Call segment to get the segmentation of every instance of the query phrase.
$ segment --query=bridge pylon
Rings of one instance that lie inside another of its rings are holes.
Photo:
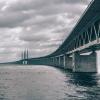
[[[27,65],[28,63],[28,57],[29,59],[28,53],[28,49],[27,49],[23,51],[21,56],[22,62],[22,64]]]

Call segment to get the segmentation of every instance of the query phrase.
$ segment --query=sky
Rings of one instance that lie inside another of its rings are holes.
[[[47,55],[53,52],[60,46],[70,33],[73,28],[85,10],[87,6],[91,0],[0,0],[0,62],[12,61],[14,60],[21,59],[21,54],[27,47],[29,51],[29,57],[38,57]]]

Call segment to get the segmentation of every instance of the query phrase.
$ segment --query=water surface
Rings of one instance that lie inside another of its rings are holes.
[[[73,73],[55,68],[50,66],[34,66],[36,65],[31,66],[27,66],[11,65],[1,65],[0,68],[0,100],[100,100],[100,76],[99,74],[83,73]]]

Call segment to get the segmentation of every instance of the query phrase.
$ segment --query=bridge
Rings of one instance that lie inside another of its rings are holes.
[[[100,49],[100,0],[93,0],[89,5],[77,23],[73,29],[70,33],[70,34],[59,48],[54,52],[46,56],[37,58],[33,58],[27,59],[29,64],[38,64],[47,65],[56,66],[60,68],[69,69],[73,71],[74,72],[97,72],[97,63],[96,65],[97,60],[97,56],[96,51]],[[90,52],[90,54],[86,55],[83,54],[88,52]],[[21,62],[23,62],[22,59]]]

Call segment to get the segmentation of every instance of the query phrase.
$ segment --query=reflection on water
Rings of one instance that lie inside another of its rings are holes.
[[[74,73],[68,72],[51,67],[47,66],[19,66],[15,65],[9,66],[11,65],[6,66],[2,65],[0,68],[0,100],[100,100],[100,76],[99,74],[83,73]]]
[[[69,83],[74,84],[80,86],[86,86],[91,87],[97,85],[98,79],[96,78],[98,77],[94,75],[96,74],[90,73],[73,73],[70,78],[71,78],[69,81]]]

